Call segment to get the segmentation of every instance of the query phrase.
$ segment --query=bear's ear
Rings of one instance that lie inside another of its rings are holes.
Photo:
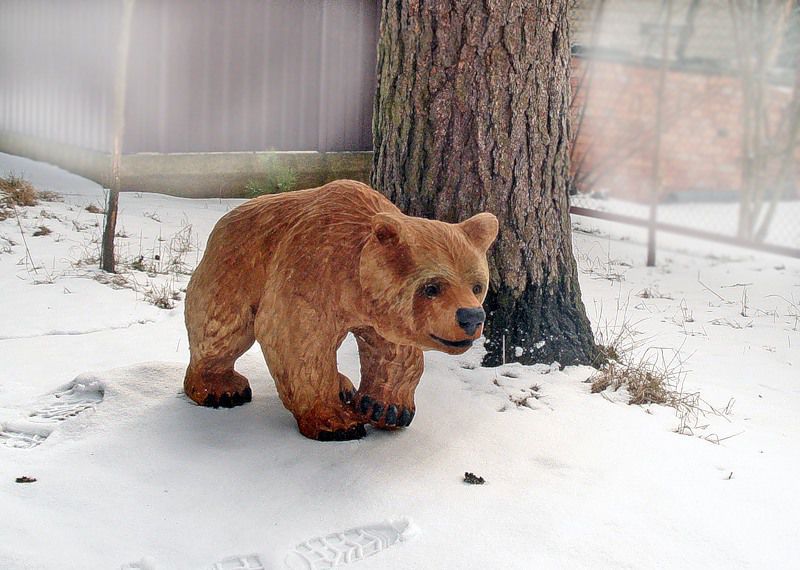
[[[480,249],[485,251],[490,247],[496,238],[499,230],[499,223],[496,217],[492,213],[485,212],[476,215],[459,224],[459,226],[473,244]]]
[[[372,232],[380,243],[386,245],[400,243],[403,231],[403,225],[401,220],[391,214],[383,212],[379,212],[371,218]]]

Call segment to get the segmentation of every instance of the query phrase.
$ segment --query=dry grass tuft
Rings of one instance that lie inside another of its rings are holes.
[[[28,182],[23,179],[10,173],[7,177],[0,177],[0,222],[13,216],[14,210],[17,206],[35,206],[38,202],[36,189]]]
[[[618,298],[613,322],[604,318],[602,305],[596,307],[601,325],[595,330],[596,344],[605,360],[594,363],[597,370],[587,381],[591,386],[591,392],[603,394],[607,390],[624,390],[630,405],[660,405],[674,408],[679,423],[674,432],[689,435],[697,435],[715,443],[723,441],[714,434],[704,435],[708,426],[704,419],[710,415],[726,418],[731,413],[732,401],[723,409],[717,409],[701,398],[700,393],[684,391],[684,381],[687,375],[686,362],[688,358],[682,352],[683,345],[677,349],[652,346],[648,346],[650,339],[642,338],[636,327],[639,323],[630,321],[628,317],[629,299]]]
[[[663,293],[659,291],[657,287],[647,287],[635,295],[638,297],[645,299],[662,299],[673,300],[673,297],[668,294]]]
[[[150,283],[148,288],[144,292],[144,296],[147,301],[157,307],[162,309],[169,310],[175,308],[175,301],[181,300],[180,292],[176,290],[174,282],[169,282],[161,284]]]
[[[52,233],[52,229],[51,231],[47,226],[41,225],[37,227],[37,229],[31,234],[35,237],[44,236],[48,235]]]
[[[638,360],[633,360],[632,351],[624,351],[618,360],[610,360],[589,379],[592,393],[602,393],[609,389],[616,391],[624,389],[628,396],[628,405],[644,405],[655,404],[674,408],[679,423],[674,432],[686,435],[696,435],[713,443],[718,443],[728,438],[721,438],[713,433],[706,435],[709,424],[704,420],[710,415],[726,418],[732,412],[733,400],[723,409],[716,408],[703,399],[698,392],[686,392],[683,387],[686,374],[685,362],[680,349],[651,347],[646,349]]]
[[[595,342],[599,353],[591,365],[597,368],[601,368],[609,362],[622,360],[624,355],[629,353],[641,346],[647,340],[639,338],[642,334],[635,328],[639,322],[632,322],[629,318],[628,309],[630,302],[630,296],[624,300],[618,298],[613,321],[606,320],[602,305],[595,305],[600,324],[595,329]]]
[[[618,347],[613,344],[597,344],[598,354],[597,359],[596,357],[594,365],[611,361],[616,361],[620,359],[620,355],[618,351]]]
[[[609,389],[616,391],[624,388],[629,396],[628,403],[632,405],[658,404],[673,407],[680,412],[680,407],[696,399],[696,394],[688,395],[683,391],[683,383],[686,373],[684,367],[685,361],[679,349],[656,347],[650,346],[639,352],[633,343],[617,343],[611,345],[613,356],[589,379],[592,393],[599,393]],[[636,357],[637,352],[642,356]]]
[[[13,206],[26,207],[38,205],[38,192],[34,186],[26,180],[11,173],[6,177],[0,177],[0,192],[4,204],[10,207]]]
[[[673,405],[678,394],[673,387],[671,375],[666,371],[647,366],[630,366],[612,360],[592,377],[591,392],[598,393],[610,388],[616,391],[624,387],[629,395],[629,404],[634,405],[650,404]]]
[[[12,216],[14,208],[19,207],[29,207],[36,206],[40,201],[60,201],[61,197],[53,192],[41,191],[37,190],[31,183],[23,178],[12,173],[4,177],[0,176],[0,221],[4,220]]]
[[[40,201],[51,202],[63,202],[63,197],[57,193],[49,191],[37,190],[37,196]]]
[[[102,272],[98,272],[93,276],[94,280],[105,285],[107,285],[114,289],[135,289],[134,285],[125,275]]]

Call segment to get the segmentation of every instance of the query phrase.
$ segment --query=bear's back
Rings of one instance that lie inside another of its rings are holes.
[[[249,200],[223,216],[218,222],[210,235],[204,256],[195,273],[199,275],[227,273],[235,274],[244,280],[244,274],[253,273],[263,278],[283,267],[292,267],[294,277],[311,278],[325,266],[323,270],[352,272],[355,267],[349,267],[359,256],[360,250],[371,232],[371,217],[378,212],[400,212],[397,208],[383,196],[365,184],[349,180],[338,180],[316,188],[263,196]]]
[[[252,233],[261,235],[287,231],[307,229],[315,234],[325,234],[329,228],[346,224],[368,227],[371,217],[378,212],[400,212],[397,208],[382,195],[361,182],[349,180],[337,180],[320,187],[258,197],[242,204],[224,216],[218,223],[214,231],[228,231],[232,230],[238,233]]]

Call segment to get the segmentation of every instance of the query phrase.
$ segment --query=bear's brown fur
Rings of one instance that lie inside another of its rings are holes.
[[[488,283],[486,252],[496,236],[499,224],[493,214],[483,213],[457,225],[406,216],[378,192],[356,181],[337,181],[318,188],[261,197],[246,202],[222,217],[209,237],[207,249],[187,288],[185,315],[191,356],[183,387],[188,396],[200,405],[231,407],[251,400],[249,381],[234,370],[234,362],[258,340],[284,406],[294,414],[302,434],[313,439],[353,439],[365,435],[364,423],[389,430],[407,426],[415,414],[414,392],[423,371],[423,350],[437,350],[461,355],[482,332],[482,304]],[[357,393],[350,380],[337,370],[336,351],[349,331],[355,335],[360,352],[361,382]],[[473,321],[468,327],[462,315],[472,315]]]

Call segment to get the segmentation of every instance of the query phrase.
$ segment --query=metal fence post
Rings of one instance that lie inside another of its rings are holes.
[[[647,266],[651,267],[656,265],[656,235],[657,207],[662,184],[661,175],[661,142],[663,123],[664,96],[669,53],[669,38],[673,7],[673,0],[667,0],[665,17],[662,36],[662,43],[661,62],[657,92],[655,126],[655,136],[653,148],[653,158],[652,175],[650,189],[650,207],[649,216]]]

